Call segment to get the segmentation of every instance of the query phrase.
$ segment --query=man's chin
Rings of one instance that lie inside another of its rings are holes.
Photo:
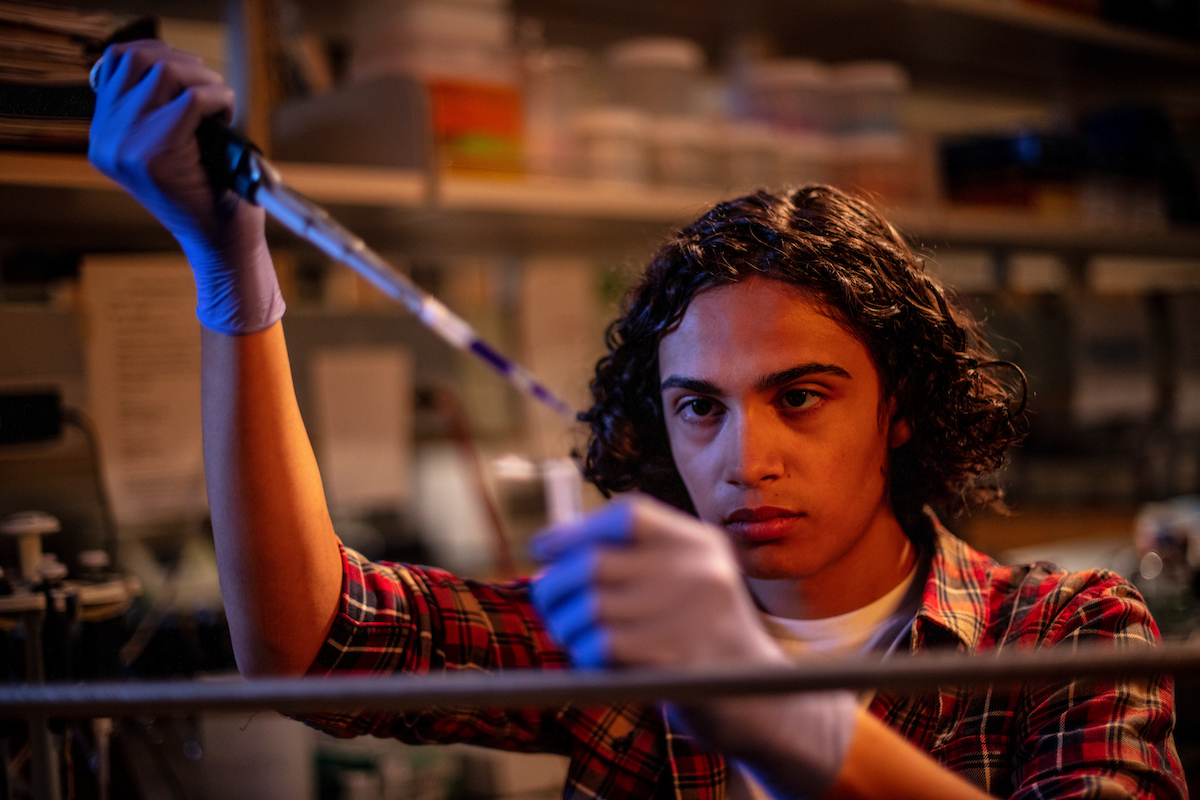
[[[819,569],[819,565],[807,563],[804,559],[796,559],[781,551],[780,547],[768,543],[756,546],[750,549],[737,548],[737,555],[741,572],[747,578],[758,580],[799,580],[809,577]]]

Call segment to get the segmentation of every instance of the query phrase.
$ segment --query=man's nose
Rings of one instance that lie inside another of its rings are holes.
[[[751,407],[737,410],[732,414],[731,425],[726,425],[724,432],[725,483],[738,486],[752,487],[764,482],[782,477],[784,469],[783,439],[779,434],[777,417],[768,409]]]

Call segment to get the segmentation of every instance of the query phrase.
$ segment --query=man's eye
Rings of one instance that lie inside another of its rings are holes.
[[[794,389],[783,393],[781,401],[784,406],[791,409],[801,409],[811,407],[820,399],[820,395],[810,391]]]
[[[710,415],[716,406],[711,400],[701,398],[692,400],[684,404],[683,411],[689,412],[693,415],[701,417]]]

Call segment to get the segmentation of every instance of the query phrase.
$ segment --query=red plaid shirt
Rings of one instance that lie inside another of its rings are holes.
[[[1174,706],[1172,681],[1164,679],[988,689],[948,689],[924,694],[877,694],[869,711],[940,762],[993,795],[1023,798],[1178,798],[1188,796],[1173,740]],[[567,668],[567,657],[551,640],[529,602],[527,579],[495,585],[463,579],[433,568],[370,562],[344,549],[344,581],[340,612],[309,674]],[[614,800],[660,796],[686,800],[721,800],[725,795],[727,768],[723,758],[671,727],[661,707],[623,703],[616,706],[497,710],[438,708],[407,714],[364,712],[352,715],[312,715],[304,721],[340,737],[371,734],[418,744],[464,742],[512,750],[560,753],[572,757],[563,797]],[[1142,646],[1159,641],[1158,630],[1140,596],[1129,583],[1109,572],[1067,573],[1045,563],[1002,567],[939,528],[921,607],[913,624],[912,653],[951,647],[966,652],[1107,642],[1115,646]]]

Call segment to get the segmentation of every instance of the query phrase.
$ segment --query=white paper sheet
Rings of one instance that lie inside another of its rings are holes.
[[[205,501],[200,408],[200,327],[195,315],[196,295],[190,268],[182,255],[171,254],[87,255],[80,270],[89,403],[99,436],[107,484],[117,522],[134,524],[184,519],[204,511]]]
[[[341,509],[394,508],[410,496],[413,398],[413,366],[411,354],[398,346],[323,348],[313,355],[312,376],[316,416],[316,442],[325,488],[331,504]]]

